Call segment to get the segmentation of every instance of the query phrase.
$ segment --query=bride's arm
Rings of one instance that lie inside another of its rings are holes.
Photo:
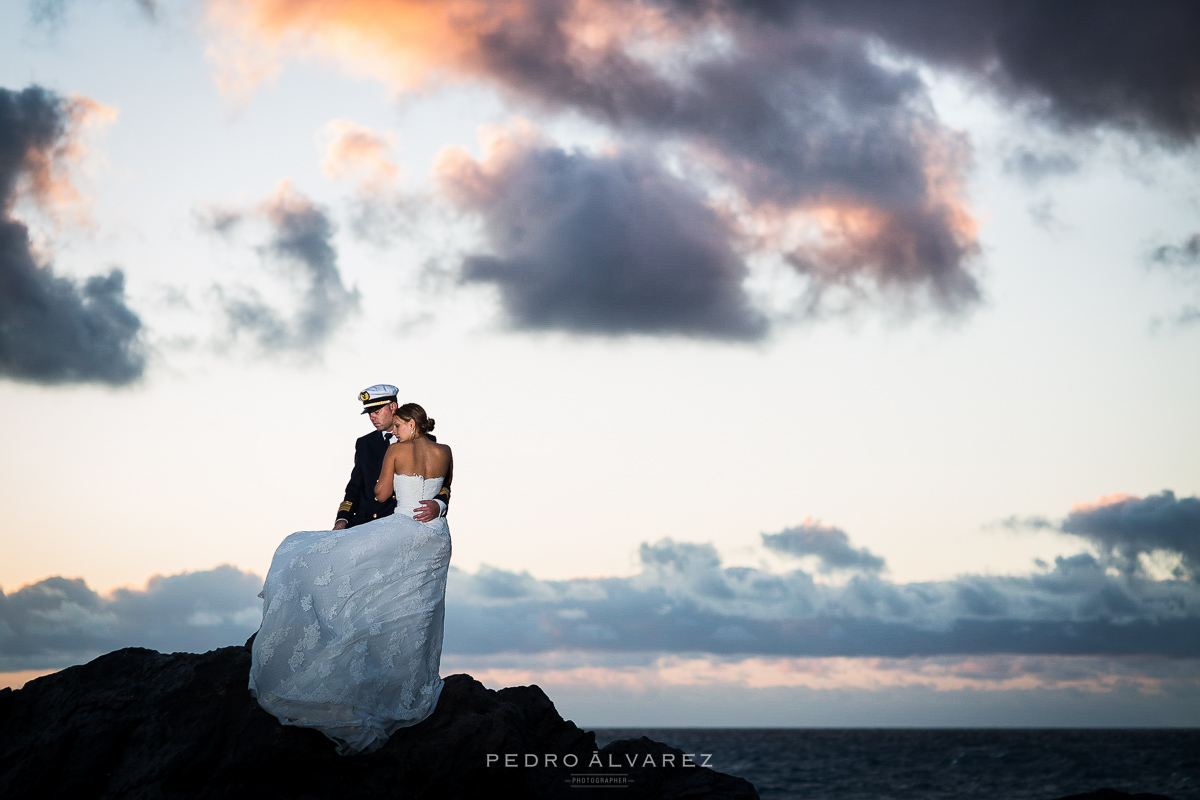
[[[394,482],[392,477],[395,471],[396,445],[392,444],[388,449],[385,455],[380,475],[374,488],[375,499],[379,502],[383,502],[389,499],[394,493]]]

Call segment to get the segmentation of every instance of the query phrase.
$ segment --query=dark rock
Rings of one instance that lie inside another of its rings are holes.
[[[1168,796],[1150,793],[1141,793],[1131,794],[1108,788],[1102,788],[1095,791],[1067,796],[1056,800],[1172,800]]]
[[[583,789],[571,789],[572,774],[602,775],[604,781],[626,783],[621,798],[758,798],[749,782],[697,766],[684,766],[682,751],[648,739],[616,741],[598,750],[594,734],[563,720],[543,691],[535,685],[491,691],[465,673],[448,676],[435,713],[419,725],[400,730],[375,754],[336,756],[333,743],[316,731],[282,725],[261,709],[247,691],[250,654],[244,645],[197,654],[165,654],[134,647],[113,652],[89,663],[31,681],[21,690],[0,692],[0,798],[21,798],[226,798],[473,798],[478,797],[579,798]]]

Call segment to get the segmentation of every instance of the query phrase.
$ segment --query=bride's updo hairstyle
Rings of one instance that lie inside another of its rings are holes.
[[[418,434],[423,435],[432,432],[435,426],[435,420],[429,417],[421,406],[415,403],[406,403],[399,407],[394,415],[405,421],[410,421],[414,423]]]

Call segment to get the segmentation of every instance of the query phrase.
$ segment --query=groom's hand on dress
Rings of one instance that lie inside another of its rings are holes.
[[[342,519],[338,519],[333,526],[332,530],[341,530],[347,528],[348,524],[346,520]]]
[[[429,522],[441,516],[441,507],[433,500],[421,500],[418,508],[414,509],[414,519],[420,522]]]

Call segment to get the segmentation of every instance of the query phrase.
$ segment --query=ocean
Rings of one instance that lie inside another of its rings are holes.
[[[711,753],[709,767],[750,780],[764,800],[931,800],[977,798],[1004,800],[1048,800],[1107,787],[1131,793],[1144,792],[1161,794],[1176,800],[1200,800],[1200,729],[924,729],[596,729],[600,747],[615,739],[647,736],[679,748],[686,753]]]

